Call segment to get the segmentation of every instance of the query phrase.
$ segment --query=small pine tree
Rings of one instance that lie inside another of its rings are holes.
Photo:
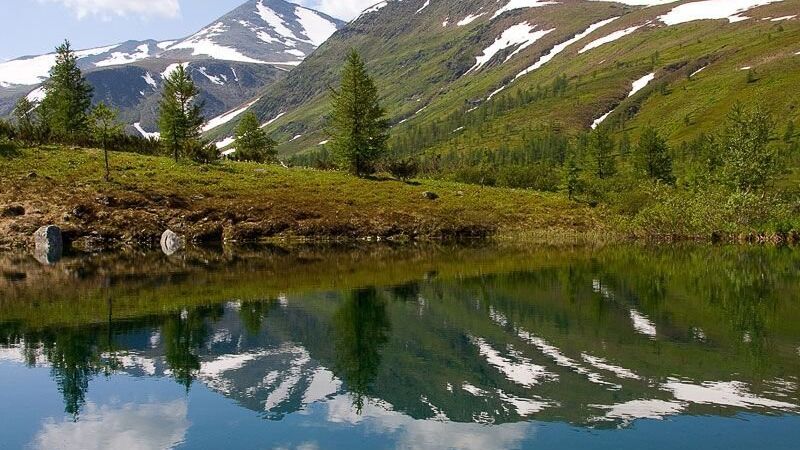
[[[16,122],[17,134],[20,140],[27,142],[31,142],[35,140],[37,135],[36,112],[35,113],[36,106],[25,97],[21,97],[16,104],[13,113]]]
[[[329,130],[331,147],[340,167],[345,168],[353,174],[359,176],[374,174],[376,162],[386,153],[389,134],[389,125],[385,117],[385,111],[378,103],[378,91],[373,81],[367,72],[364,62],[356,51],[352,50],[347,57],[341,78],[341,85],[338,90],[332,89],[332,116]]]
[[[55,137],[70,142],[76,142],[85,136],[88,131],[88,114],[91,106],[92,88],[83,76],[81,71],[77,65],[77,56],[71,48],[69,41],[65,42],[56,48],[56,57],[55,64],[50,71],[50,77],[44,86],[45,90],[45,97],[40,106],[48,111],[47,117],[41,117],[47,121],[47,125]]]
[[[182,153],[187,154],[191,150],[196,148],[204,120],[201,114],[202,105],[195,102],[199,91],[183,65],[179,65],[165,78],[159,114],[159,125],[161,141],[167,151],[173,155],[176,163]]]
[[[632,146],[631,143],[630,136],[627,130],[624,131],[619,144],[619,152],[621,156],[627,156],[631,151]]]
[[[576,155],[571,151],[565,162],[563,169],[563,183],[569,199],[573,200],[579,188],[581,168],[578,164]]]
[[[638,159],[643,170],[649,178],[669,184],[674,184],[676,180],[673,174],[673,163],[667,143],[653,127],[648,126],[644,130],[639,140],[637,148],[637,153]]]
[[[110,181],[110,167],[108,149],[107,145],[109,140],[122,134],[123,129],[117,118],[117,112],[103,103],[99,103],[92,111],[89,117],[89,124],[92,135],[95,142],[100,144],[104,152],[105,170],[105,177],[106,181]]]
[[[615,157],[613,153],[615,148],[614,140],[606,127],[599,127],[592,133],[591,144],[591,150],[594,156],[596,165],[596,174],[598,178],[603,179],[611,177],[617,173]]]
[[[247,112],[240,121],[236,129],[235,135],[236,139],[236,159],[257,162],[274,161],[277,155],[276,144],[266,133],[260,126],[257,116],[252,112]]]

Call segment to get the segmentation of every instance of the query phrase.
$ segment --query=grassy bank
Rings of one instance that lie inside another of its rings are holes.
[[[152,245],[167,227],[196,241],[253,241],[290,238],[327,239],[393,238],[428,239],[503,236],[532,233],[567,238],[587,233],[610,234],[603,210],[570,202],[560,195],[426,180],[411,184],[388,179],[363,180],[340,173],[231,162],[206,165],[127,153],[111,153],[112,181],[104,182],[101,150],[55,147],[4,149],[0,155],[0,209],[21,205],[25,214],[0,217],[0,248],[27,245],[33,232],[44,224],[59,224],[77,249],[112,248],[127,245]],[[426,191],[439,195],[434,201],[423,197]]]

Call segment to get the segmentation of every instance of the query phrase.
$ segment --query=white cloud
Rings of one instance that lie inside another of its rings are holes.
[[[40,3],[58,3],[63,5],[74,12],[78,18],[83,18],[89,16],[121,16],[132,15],[154,17],[167,17],[171,18],[179,16],[180,10],[180,5],[178,0],[39,0]]]
[[[363,10],[379,2],[379,0],[303,0],[299,1],[306,6],[320,11],[337,18],[348,20],[353,19],[359,15]]]
[[[148,449],[172,448],[183,441],[190,424],[187,418],[188,406],[187,401],[182,399],[164,403],[130,404],[112,406],[87,403],[79,422],[66,419],[59,421],[52,419],[45,421],[30,447],[38,449],[90,450],[113,449],[143,450]]]

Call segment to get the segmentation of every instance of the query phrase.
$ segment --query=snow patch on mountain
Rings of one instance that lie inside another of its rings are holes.
[[[337,31],[337,25],[323,17],[314,11],[301,7],[296,7],[295,13],[303,30],[308,42],[318,47],[324,43],[332,35]]]
[[[0,63],[0,82],[9,85],[33,85],[38,84],[46,80],[49,76],[49,72],[56,60],[56,53],[49,54],[31,57],[26,57],[2,63]],[[114,45],[110,46],[77,51],[75,56],[80,59],[86,57],[100,55],[118,47],[120,45]]]
[[[142,44],[136,48],[136,51],[132,53],[116,52],[111,53],[110,57],[94,64],[97,67],[103,67],[128,64],[137,61],[148,58],[150,55],[150,49],[148,44]]]
[[[214,59],[261,64],[267,64],[267,63],[244,55],[234,48],[221,45],[215,42],[213,38],[223,34],[227,31],[228,26],[223,23],[219,22],[204,29],[192,36],[170,47],[170,50],[183,49],[187,49],[192,51],[192,56],[207,56]]]
[[[631,97],[646,87],[649,83],[655,79],[655,73],[650,73],[639,79],[633,82],[631,91],[628,97]]]
[[[210,120],[203,126],[202,131],[206,132],[229,122],[237,117],[243,113],[260,99],[256,99],[236,110],[233,110],[214,118]]]
[[[570,46],[584,38],[596,30],[618,19],[618,17],[613,17],[590,25],[587,29],[568,40],[553,47],[550,52],[543,56],[534,64],[518,74],[515,78],[515,80],[532,72],[540,68],[550,61],[556,56]]]
[[[659,20],[668,25],[675,25],[698,20],[728,19],[729,22],[736,22],[748,19],[740,14],[756,7],[783,1],[784,0],[704,0],[678,5],[666,14],[659,17]]]
[[[496,11],[492,18],[495,18],[506,12],[518,9],[531,8],[539,7],[558,3],[554,1],[544,0],[510,0],[505,6]]]
[[[577,53],[581,54],[593,49],[609,43],[613,42],[626,36],[634,32],[645,25],[639,25],[631,27],[625,29],[616,31],[593,41],[588,44],[582,49]]]
[[[492,45],[483,50],[482,55],[476,57],[476,64],[466,72],[468,73],[479,70],[488,63],[501,51],[514,47],[517,47],[511,54],[506,57],[504,62],[508,60],[546,35],[555,29],[543,30],[535,30],[537,25],[532,25],[528,22],[524,22],[519,24],[512,26],[503,32],[495,41]]]

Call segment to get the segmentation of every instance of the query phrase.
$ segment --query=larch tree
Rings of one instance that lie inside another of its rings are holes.
[[[673,174],[673,162],[667,142],[653,127],[647,126],[643,131],[641,135],[636,149],[639,163],[643,170],[649,178],[668,184],[674,184],[676,180]]]
[[[340,168],[345,169],[357,176],[367,176],[375,172],[377,162],[386,154],[389,135],[389,126],[385,113],[378,100],[378,91],[372,79],[367,72],[365,64],[357,52],[353,49],[348,55],[341,76],[341,84],[338,90],[332,88],[332,115],[329,128],[330,146]]]
[[[247,112],[242,118],[237,126],[235,133],[236,151],[236,159],[257,162],[274,161],[277,155],[276,144],[260,126],[257,116],[252,112]]]
[[[44,85],[45,97],[39,107],[48,112],[46,116],[47,127],[56,138],[69,142],[76,142],[85,137],[88,131],[88,115],[92,100],[92,88],[86,80],[77,64],[77,57],[70,45],[69,40],[65,42],[56,48],[56,58],[54,66],[50,69],[49,78]]]
[[[123,126],[118,122],[117,112],[103,103],[99,103],[92,111],[89,117],[89,124],[91,133],[94,140],[101,145],[104,153],[105,171],[105,177],[106,181],[110,181],[110,168],[108,148],[107,146],[109,140],[120,135],[123,131]]]
[[[197,146],[204,120],[201,113],[202,104],[196,102],[199,91],[183,65],[179,65],[165,77],[159,112],[159,125],[161,141],[166,150],[173,155],[176,162],[182,154]]]

